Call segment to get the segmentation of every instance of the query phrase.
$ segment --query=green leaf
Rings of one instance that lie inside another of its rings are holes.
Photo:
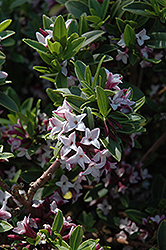
[[[52,64],[51,63],[54,58],[54,56],[50,54],[43,52],[42,52],[38,50],[37,51],[44,62],[48,64]]]
[[[54,232],[59,233],[60,233],[61,230],[63,226],[63,215],[61,211],[59,209],[55,217],[54,221],[52,225],[51,238],[54,239],[57,237],[55,235]]]
[[[134,114],[136,111],[137,113],[137,110],[141,108],[142,104],[143,106],[145,102],[145,96],[143,96],[143,97],[136,101],[134,105],[132,106]]]
[[[70,241],[68,242],[70,242],[70,246],[72,249],[73,250],[77,250],[82,241],[83,234],[83,230],[79,224],[73,231],[70,237]]]
[[[28,0],[16,0],[14,1],[13,1],[9,7],[10,10],[14,10],[13,9],[22,5],[28,2]]]
[[[95,85],[97,81],[101,67],[102,64],[104,59],[105,59],[105,56],[103,56],[100,61],[97,68],[96,73],[95,73],[92,85],[92,89],[96,88],[95,87]]]
[[[64,60],[72,59],[70,58],[72,57],[81,49],[83,42],[84,44],[85,39],[84,37],[80,37],[74,40],[69,44],[68,45],[68,46],[65,52],[64,53]]]
[[[0,153],[0,158],[1,160],[5,160],[9,158],[13,157],[15,156],[11,153],[3,152],[4,153]]]
[[[88,45],[93,42],[104,34],[106,32],[99,30],[94,30],[92,31],[87,32],[83,34],[82,33],[82,37],[86,37],[86,39],[83,44],[82,47],[82,48]]]
[[[8,96],[4,93],[0,91],[0,104],[6,108],[12,111],[17,112],[18,112],[18,108],[16,103]]]
[[[3,40],[9,37],[14,34],[16,33],[14,31],[6,30],[7,31],[2,31],[0,34],[1,40]]]
[[[101,18],[102,14],[101,10],[101,6],[99,2],[98,1],[90,0],[88,1],[89,9],[94,9],[97,15],[97,16]]]
[[[3,21],[0,23],[0,32],[2,32],[4,30],[11,24],[12,20],[11,19],[7,19]]]
[[[105,117],[106,117],[108,113],[109,103],[107,95],[105,91],[102,87],[98,86],[96,87],[97,97],[97,101],[100,113]]]
[[[13,226],[7,222],[5,221],[0,221],[0,233],[3,233],[12,229],[13,229]]]
[[[88,5],[84,2],[77,0],[70,0],[66,2],[65,5],[69,12],[73,14],[76,17],[74,18],[78,18],[79,19],[82,14],[85,13],[89,15],[90,14]]]
[[[32,98],[28,98],[22,103],[21,108],[21,113],[26,114],[26,110],[29,110],[30,111],[32,107],[33,103],[33,98],[31,97]]]
[[[65,74],[59,73],[56,78],[56,84],[57,88],[67,88],[68,84],[67,81],[67,77],[65,76],[63,75]]]
[[[30,137],[32,137],[34,132],[34,127],[31,121],[30,120],[27,124],[27,131]]]
[[[20,168],[16,173],[13,179],[13,182],[17,182],[21,174],[22,170]]]
[[[116,19],[116,23],[119,29],[120,33],[124,33],[125,26],[126,26],[125,22],[121,19],[117,17],[114,19]]]
[[[122,148],[121,150],[120,142],[116,141],[113,140],[113,139],[106,137],[108,138],[102,139],[100,139],[102,143],[109,151],[116,160],[120,162],[121,158]]]
[[[165,7],[166,5],[166,0],[157,0],[157,2]]]
[[[87,83],[91,86],[92,86],[92,76],[91,71],[89,65],[86,67],[85,74],[85,78]]]
[[[85,241],[79,246],[78,250],[95,250],[96,247],[95,247],[98,241],[99,240],[97,240],[90,239]]]
[[[34,181],[42,175],[43,171],[44,170],[25,170],[25,171],[21,173],[21,178],[27,183],[33,182]]]
[[[56,41],[53,43],[48,39],[47,43],[48,41],[48,47],[51,53],[55,56],[60,55],[61,54],[63,50],[62,45],[58,42]]]
[[[73,63],[75,67],[75,71],[76,75],[80,82],[83,81],[84,81],[85,72],[86,68],[86,65],[81,61],[79,60],[75,62],[71,62]]]
[[[67,31],[64,19],[62,16],[63,15],[59,15],[56,19],[54,24],[53,31],[53,36],[55,40],[56,41],[62,44],[62,46],[65,46],[66,45],[67,37]]]
[[[25,39],[24,37],[23,41],[31,47],[36,50],[43,53],[47,54],[48,50],[48,48],[47,48],[42,44],[34,40],[29,39]]]
[[[162,49],[166,48],[166,32],[154,32],[149,35],[151,39],[147,41],[148,46],[149,46],[156,49]]]
[[[148,4],[140,2],[133,2],[131,3],[130,3],[126,5],[122,8],[123,10],[131,12],[131,13],[144,16],[151,17],[151,16],[154,17],[154,16],[147,12],[145,11],[148,10],[153,11],[153,8]]]
[[[48,96],[51,100],[53,103],[54,101],[54,105],[57,106],[61,106],[63,102],[63,98],[62,95],[58,94],[60,93],[56,91],[58,90],[54,90],[52,89],[48,88],[47,87],[46,92]]]
[[[94,23],[98,23],[101,22],[101,18],[97,16],[88,16],[87,15],[86,20]]]
[[[130,25],[127,24],[124,31],[124,40],[126,45],[129,49],[133,49],[135,46],[136,41],[136,37],[135,33],[133,29]]]
[[[104,0],[101,6],[102,6],[101,9],[101,19],[103,20],[105,17],[107,13],[108,8],[110,3],[110,0]]]
[[[160,223],[157,233],[157,237],[159,248],[161,250],[165,250],[166,248],[166,220],[164,220]]]
[[[146,219],[146,214],[138,210],[132,209],[128,209],[126,210],[125,211],[125,212],[129,218],[133,221],[137,223],[142,223],[142,220],[145,216]]]
[[[8,87],[6,92],[7,96],[11,98],[16,104],[19,108],[20,106],[20,102],[18,94],[16,92],[12,87]]]
[[[78,29],[79,27],[78,34],[81,36],[84,32],[85,34],[88,30],[88,23],[86,19],[86,17],[87,17],[85,13],[81,15],[79,20],[79,24]],[[70,29],[70,26],[69,27]]]
[[[90,202],[94,200],[98,199],[104,196],[108,193],[108,189],[104,188],[104,185],[102,183],[98,183],[100,184],[97,184],[94,188],[87,192],[84,198],[85,203],[86,202]]]
[[[43,15],[43,26],[44,30],[49,29],[50,29],[50,26],[53,22],[49,17],[44,14]]]

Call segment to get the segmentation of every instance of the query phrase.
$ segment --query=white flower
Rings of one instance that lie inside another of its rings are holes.
[[[3,79],[7,78],[8,74],[6,72],[2,71],[0,71],[0,80]]]
[[[129,57],[126,51],[122,52],[122,51],[118,49],[118,51],[117,49],[118,55],[116,57],[117,62],[118,61],[123,60],[121,61],[125,64],[127,64],[127,58]]]
[[[146,35],[146,29],[144,29],[137,34],[136,35],[137,41],[140,46],[142,46],[143,45],[145,40],[149,40],[150,38],[150,37]]]
[[[109,202],[105,199],[103,199],[103,202],[98,204],[97,203],[97,207],[101,210],[102,210],[102,211],[104,215],[108,215],[109,211],[112,209],[112,206],[107,203]]]
[[[7,174],[8,178],[9,179],[13,179],[16,173],[16,169],[15,166],[13,166],[9,169],[11,170],[4,170],[5,174]]]
[[[86,128],[84,123],[82,121],[86,115],[87,114],[82,114],[77,116],[74,114],[70,112],[66,111],[65,114],[65,116],[67,120],[67,122],[64,127],[65,132],[68,132],[74,129],[81,131],[85,131],[85,127]]]
[[[53,31],[49,30],[45,30],[45,31],[48,35],[45,36],[40,33],[41,32],[36,32],[36,37],[39,43],[44,44],[42,45],[47,46],[48,45],[47,40],[47,39],[51,40],[49,39],[53,38]]]
[[[76,151],[77,151],[77,148],[75,144],[76,137],[76,133],[74,132],[70,134],[68,138],[64,136],[60,136],[59,138],[64,145],[61,150],[61,154],[63,157],[67,155],[72,149]]]
[[[25,148],[18,148],[19,154],[18,152],[17,157],[21,157],[25,156],[28,160],[31,160],[32,159],[30,155],[28,154],[28,150]]]
[[[63,129],[66,122],[67,121],[62,122],[64,121],[61,121],[55,117],[53,117],[49,119],[49,124],[48,129],[51,129],[51,132],[50,137],[52,137],[59,132],[63,133]]]
[[[68,192],[69,188],[72,188],[73,186],[73,184],[69,182],[67,176],[65,176],[64,173],[61,177],[60,181],[56,182],[56,185],[60,187],[62,191],[63,194],[66,194]]]
[[[87,175],[90,174],[94,177],[96,178],[100,177],[100,172],[99,168],[100,170],[103,166],[103,163],[97,163],[99,164],[92,162],[91,162],[88,167],[83,173],[83,175]]]
[[[88,163],[92,162],[91,161],[89,158],[84,152],[80,146],[77,148],[76,154],[72,156],[68,159],[67,158],[66,162],[72,164],[76,163],[80,165],[83,169],[85,169],[85,165],[83,164]]]
[[[100,129],[98,128],[96,128],[91,131],[90,130],[89,128],[86,128],[85,133],[85,137],[82,138],[81,143],[85,145],[91,145],[91,144],[97,148],[99,149],[100,147],[100,142],[98,140],[100,132]]]
[[[96,162],[102,161],[100,162],[104,165],[103,166],[106,164],[107,158],[108,157],[112,156],[111,155],[111,153],[107,150],[109,149],[105,149],[103,150],[98,152],[92,159],[93,160]]]
[[[126,46],[124,39],[124,32],[121,36],[121,38],[118,43],[117,43],[120,47],[125,48]]]

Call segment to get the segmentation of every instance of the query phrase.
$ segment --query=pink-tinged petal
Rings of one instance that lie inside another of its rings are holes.
[[[85,130],[85,126],[83,122],[82,121],[86,115],[87,114],[83,114],[76,116],[76,115],[71,113],[71,112],[66,111],[65,114],[65,116],[68,122],[66,124],[64,128],[65,132],[67,132],[74,129],[78,130],[83,131]]]
[[[39,43],[43,44],[44,46],[45,44],[45,38],[41,33],[37,32],[36,33],[36,37]]]
[[[6,72],[2,71],[0,71],[0,79],[4,79],[7,78],[8,74]]]
[[[72,164],[76,163],[74,164],[79,164],[84,170],[85,168],[84,162],[85,163],[90,163],[91,161],[89,158],[84,152],[80,146],[79,146],[75,155],[71,156],[70,158],[65,161],[68,163]]]

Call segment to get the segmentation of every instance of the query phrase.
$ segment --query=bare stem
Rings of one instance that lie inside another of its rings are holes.
[[[6,191],[9,193],[11,193],[11,190],[9,186],[0,178],[0,187],[1,187]]]
[[[35,182],[30,183],[30,187],[28,191],[27,198],[28,198],[28,202],[31,204],[33,197],[37,190],[47,182],[58,168],[59,168],[60,164],[60,162],[61,161],[57,160],[42,174],[42,176],[38,178]]]

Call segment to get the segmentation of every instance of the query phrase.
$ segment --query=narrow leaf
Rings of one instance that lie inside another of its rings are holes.
[[[79,224],[73,231],[70,237],[70,246],[72,249],[73,250],[77,250],[82,240],[83,234],[83,230]]]
[[[15,102],[8,96],[4,93],[2,92],[0,92],[0,104],[10,110],[16,112],[18,112],[18,108]]]

